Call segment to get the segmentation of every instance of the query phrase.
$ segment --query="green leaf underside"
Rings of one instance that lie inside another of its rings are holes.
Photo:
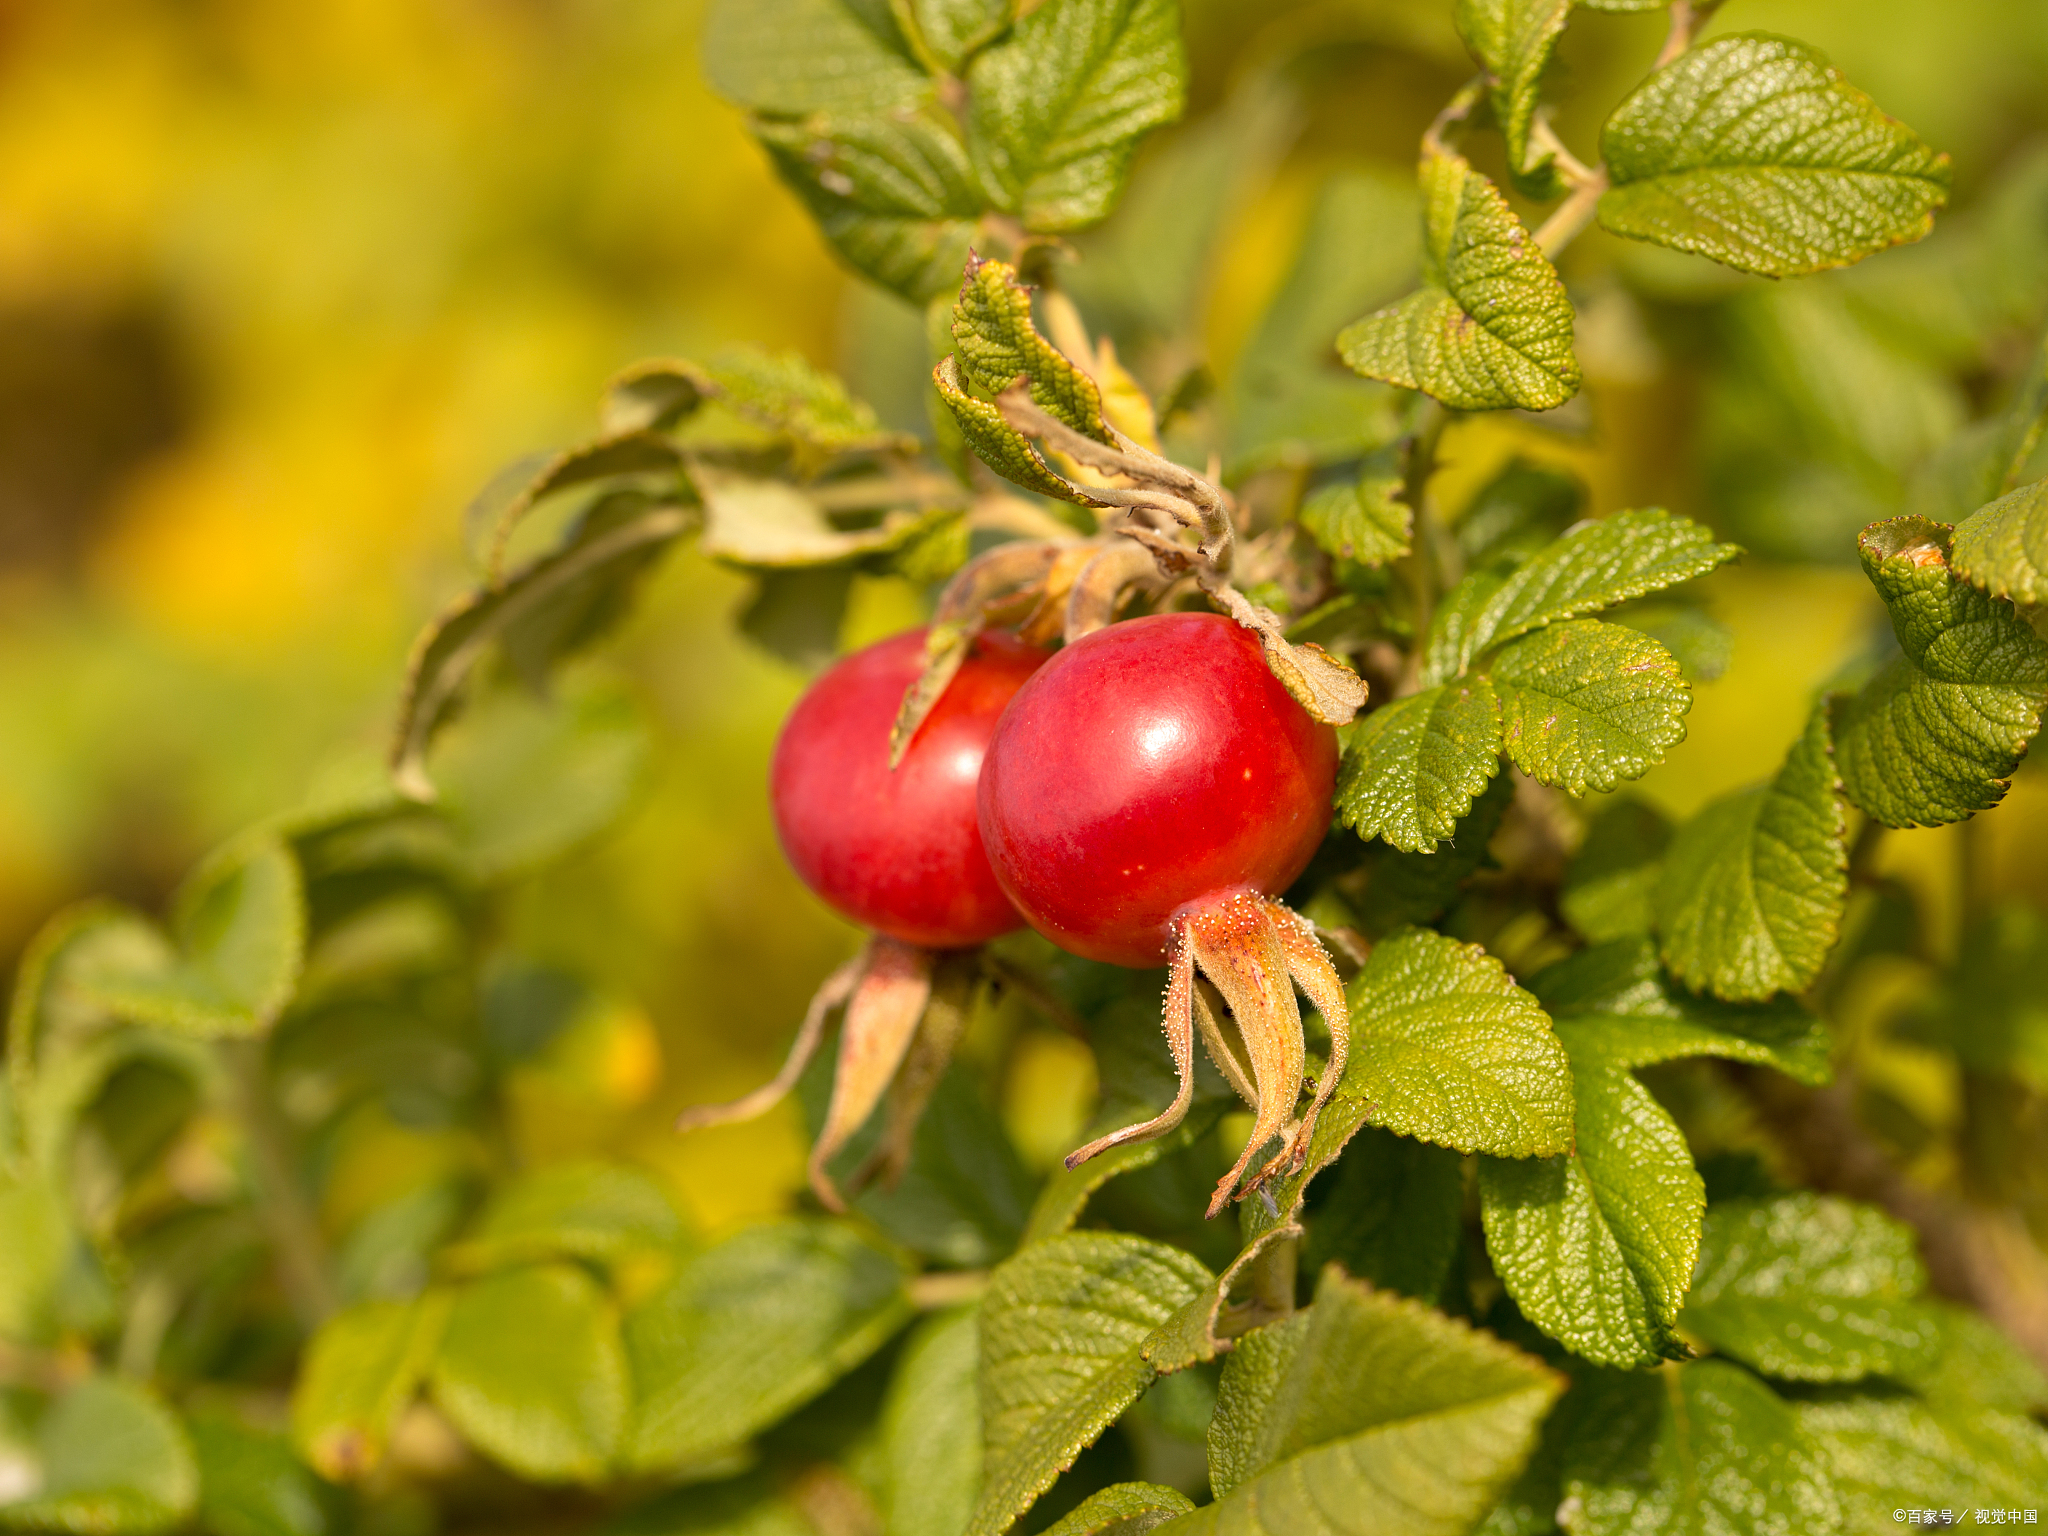
[[[1179,6],[1172,0],[1048,0],[1018,22],[1006,38],[977,55],[968,68],[969,140],[975,164],[1000,209],[1019,215],[1028,230],[1051,233],[1081,228],[1106,216],[1121,190],[1130,156],[1142,134],[1178,119],[1184,105],[1186,65],[1181,43]]]
[[[1422,392],[1455,409],[1551,409],[1570,399],[1579,387],[1580,369],[1571,349],[1572,309],[1554,269],[1492,183],[1458,156],[1439,153],[1426,156],[1421,167],[1424,208],[1423,288],[1343,330],[1337,348],[1356,373]]]
[[[2048,605],[2048,479],[2018,489],[1981,508],[1955,527],[1950,565],[1957,574],[1996,597],[2004,597],[2025,605]]]
[[[1359,722],[1345,751],[1334,799],[1339,820],[1366,839],[1377,836],[1396,848],[1416,853],[1432,851],[1441,839],[1451,836],[1500,766],[1500,704],[1491,685],[1481,676],[1419,692],[1379,708]]]
[[[293,1440],[301,1455],[321,1474],[336,1481],[360,1475],[376,1465],[400,1417],[424,1381],[440,1344],[452,1297],[448,1291],[429,1291],[413,1302],[367,1302],[332,1316],[314,1335],[294,1389],[291,1407]]]
[[[1708,1360],[1657,1373],[1592,1372],[1575,1383],[1563,1459],[1565,1494],[1576,1506],[1570,1529],[1577,1536],[1725,1536],[1759,1531],[1801,1536],[1841,1530],[1839,1503],[1824,1455],[1784,1403],[1762,1383],[1733,1364]]]
[[[1767,1201],[1747,1200],[1717,1205],[1706,1219],[1694,1289],[1681,1320],[1684,1329],[1771,1377],[1812,1382],[1853,1381],[1868,1375],[1907,1376],[1930,1367],[1941,1351],[1942,1337],[1936,1318],[1913,1300],[1926,1282],[1911,1229],[1873,1209],[1830,1197],[1801,1193]]]
[[[91,1532],[164,1531],[180,1527],[198,1503],[199,1477],[191,1445],[174,1415],[139,1387],[99,1375],[80,1382],[58,1397],[37,1427],[34,1443],[41,1483],[28,1497],[0,1506],[0,1525],[10,1529]]]
[[[1480,1165],[1481,1207],[1491,1261],[1525,1317],[1575,1352],[1600,1364],[1626,1367],[1686,1356],[1673,1330],[1692,1272],[1706,1196],[1685,1138],[1676,1123],[1639,1082],[1596,1049],[1582,1046],[1572,1051],[1578,1150],[1564,1157],[1523,1160],[1483,1159]]]
[[[1569,18],[1573,0],[1459,0],[1454,11],[1455,24],[1469,51],[1489,75],[1493,110],[1507,144],[1509,166],[1519,176],[1534,171],[1528,144],[1531,122],[1537,106],[1539,84],[1557,38]]]
[[[1541,1007],[1484,950],[1429,931],[1410,928],[1381,941],[1346,990],[1354,1033],[1345,1076],[1322,1114],[1309,1156],[1308,1172],[1323,1165],[1360,1125],[1369,1123],[1446,1147],[1510,1157],[1556,1156],[1571,1148],[1573,1132],[1572,1078],[1566,1054]]]
[[[1937,825],[1962,820],[2000,801],[2048,702],[2048,646],[2002,598],[1993,597],[1953,575],[1948,567],[1949,531],[1946,526],[1908,517],[1868,527],[1859,542],[1865,570],[1889,609],[1902,652],[1840,707],[1836,720],[1837,752],[1844,789],[1857,805],[1888,826]]]
[[[1069,1233],[1031,1245],[995,1269],[981,1308],[981,1394],[985,1440],[984,1482],[968,1536],[999,1536],[1159,1374],[1194,1362],[1161,1354],[1166,1332],[1178,1313],[1213,1294],[1215,1278],[1197,1259],[1175,1248],[1122,1233]]]
[[[430,1379],[435,1402],[470,1443],[522,1476],[538,1482],[596,1482],[606,1474],[617,1452],[628,1413],[628,1379],[614,1302],[582,1269],[558,1262],[511,1271],[463,1287],[452,1304]]]
[[[1211,1479],[1218,1501],[1169,1528],[1178,1536],[1246,1536],[1274,1531],[1317,1536],[1446,1536],[1469,1529],[1519,1472],[1534,1445],[1541,1420],[1564,1383],[1530,1356],[1414,1302],[1373,1290],[1332,1268],[1323,1271],[1312,1307],[1285,1322],[1245,1337],[1227,1363],[1209,1436]]]
[[[1367,566],[1382,566],[1408,553],[1412,539],[1412,511],[1401,497],[1403,482],[1399,475],[1376,473],[1369,469],[1356,480],[1325,485],[1306,499],[1299,514],[1301,524],[1321,548],[1333,556]]]
[[[1150,1484],[1118,1484],[1091,1495],[1069,1515],[1045,1531],[1043,1536],[1140,1536],[1170,1523],[1195,1508],[1192,1500],[1176,1489]]]
[[[1715,541],[1709,530],[1690,520],[1654,508],[1629,510],[1577,526],[1504,573],[1497,569],[1476,571],[1453,589],[1434,617],[1425,655],[1424,685],[1440,684],[1468,669],[1483,651],[1558,621],[1583,616],[1703,575],[1739,554],[1737,547]]]
[[[1602,132],[1602,152],[1612,184],[1599,203],[1599,221],[1613,233],[1699,254],[1746,271],[1780,278],[1844,266],[1891,245],[1922,238],[1948,196],[1949,162],[1848,84],[1815,50],[1781,37],[1751,33],[1721,38],[1692,49],[1652,76],[1615,110]]]
[[[1827,1455],[1850,1530],[1876,1529],[1894,1521],[1894,1509],[1925,1507],[1929,1490],[1940,1490],[1940,1504],[1996,1509],[2037,1507],[2040,1487],[2048,1486],[2048,1431],[2020,1415],[1943,1403],[1937,1411],[1908,1396],[1829,1396],[1798,1403],[1794,1410],[1799,1425]]]
[[[1637,778],[1662,759],[1664,749],[1682,740],[1691,695],[1670,652],[1648,636],[1622,626],[1582,618],[1558,623],[1511,642],[1496,652],[1486,668],[1500,702],[1502,742],[1509,759],[1532,778],[1575,795],[1613,789],[1620,781]]]
[[[302,878],[295,858],[278,835],[263,834],[241,842],[200,867],[178,894],[174,919],[176,949],[148,959],[137,951],[134,966],[95,968],[84,980],[85,990],[99,1003],[120,1015],[159,1028],[203,1037],[252,1034],[264,1030],[293,993],[303,956],[306,918]]]
[[[1803,991],[1817,976],[1838,930],[1847,888],[1845,814],[1837,793],[1824,704],[1814,714],[1774,780],[1712,803],[1679,828],[1670,845],[1656,899],[1663,958],[1673,975],[1689,987],[1733,1001],[1757,1001],[1781,991]]]
[[[881,1425],[886,1529],[901,1536],[950,1536],[964,1529],[977,1497],[982,1465],[982,1431],[977,1385],[979,1358],[977,1315],[971,1307],[928,1318],[910,1335],[883,1404]]]
[[[623,1334],[635,1389],[636,1414],[625,1445],[629,1465],[651,1471],[701,1461],[728,1451],[819,1393],[890,1338],[911,1315],[899,1261],[840,1222],[790,1220],[747,1229],[688,1261],[670,1283],[626,1315]]]

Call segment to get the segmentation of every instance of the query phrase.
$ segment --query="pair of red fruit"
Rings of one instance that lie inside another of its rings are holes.
[[[1259,1149],[1278,1134],[1284,1145],[1244,1190],[1301,1161],[1316,1114],[1340,1073],[1349,1030],[1340,980],[1309,925],[1273,898],[1302,872],[1326,832],[1338,753],[1334,732],[1308,715],[1267,668],[1256,636],[1217,614],[1169,613],[1111,624],[1048,655],[1005,634],[984,633],[892,771],[888,764],[890,725],[924,663],[924,631],[901,634],[843,660],[811,686],[783,726],[769,780],[778,833],[793,868],[823,900],[875,933],[860,976],[842,970],[820,995],[797,1055],[808,1055],[829,1006],[850,997],[835,1103],[812,1164],[813,1183],[836,1204],[822,1161],[855,1130],[891,1075],[934,1079],[952,1040],[940,1041],[937,1067],[905,1061],[927,993],[936,961],[1027,923],[1070,953],[1129,967],[1171,966],[1164,1025],[1180,1077],[1179,1097],[1161,1114],[1075,1151],[1070,1166],[1122,1142],[1163,1133],[1183,1117],[1192,1093],[1192,1039],[1198,1022],[1213,1057],[1257,1111],[1250,1141],[1210,1207],[1219,1212]],[[1332,1024],[1332,1058],[1309,1112],[1295,1120],[1305,1053],[1295,982]],[[1251,1070],[1236,1056],[1195,978],[1199,969],[1227,1002]],[[745,1105],[755,1110],[794,1074],[795,1056],[780,1081]],[[887,1161],[907,1158],[907,1131]]]

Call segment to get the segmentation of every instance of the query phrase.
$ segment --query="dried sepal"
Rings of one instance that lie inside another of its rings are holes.
[[[1281,902],[1250,891],[1238,891],[1193,907],[1174,923],[1164,1025],[1181,1088],[1169,1109],[1148,1121],[1120,1129],[1071,1153],[1065,1161],[1069,1169],[1117,1145],[1162,1135],[1181,1123],[1193,1091],[1193,1039],[1197,1026],[1216,1066],[1253,1109],[1254,1125],[1238,1161],[1219,1183],[1206,1213],[1213,1219],[1228,1204],[1302,1168],[1321,1111],[1341,1079],[1348,1052],[1350,1021],[1343,986],[1312,925]],[[1331,1031],[1331,1055],[1316,1083],[1308,1081],[1306,1043],[1296,987],[1320,1010]],[[1209,1004],[1202,978],[1212,983],[1230,1010],[1228,1026]],[[1258,1152],[1277,1139],[1280,1149],[1256,1172],[1249,1171]],[[1311,1103],[1298,1118],[1294,1111],[1304,1090],[1312,1090]]]
[[[829,1162],[869,1118],[898,1072],[925,1011],[932,992],[932,952],[879,935],[870,940],[861,977],[847,1005],[831,1097],[824,1123],[807,1160],[807,1175],[815,1195],[830,1210],[843,1213],[846,1202],[829,1172]]]
[[[1257,634],[1267,666],[1297,702],[1319,721],[1334,726],[1348,725],[1364,705],[1368,691],[1366,683],[1353,669],[1312,642],[1297,644],[1286,639],[1283,622],[1269,610],[1255,605],[1228,584],[1204,587],[1239,624]]]
[[[982,971],[975,951],[938,954],[932,965],[928,1000],[907,1051],[889,1086],[883,1133],[875,1147],[847,1182],[855,1191],[874,1181],[893,1188],[908,1166],[916,1130],[968,1024]]]
[[[1140,543],[1125,539],[1085,547],[1087,558],[1072,577],[1063,609],[1062,637],[1070,643],[1109,625],[1135,588],[1156,592],[1165,586],[1154,555]]]
[[[673,1126],[678,1133],[753,1119],[771,1109],[792,1091],[823,1039],[830,1014],[848,1000],[861,977],[867,958],[867,950],[833,970],[813,996],[792,1047],[780,1071],[765,1085],[728,1103],[694,1106],[681,1112]]]

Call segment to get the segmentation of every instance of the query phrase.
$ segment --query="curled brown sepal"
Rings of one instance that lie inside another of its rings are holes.
[[[974,989],[983,974],[980,951],[935,952],[878,935],[853,959],[832,972],[814,996],[785,1064],[770,1083],[730,1103],[690,1108],[679,1117],[675,1128],[684,1131],[749,1119],[764,1113],[789,1093],[820,1046],[832,1011],[845,1006],[838,1056],[827,1116],[807,1162],[808,1180],[821,1203],[834,1212],[844,1212],[847,1199],[829,1173],[829,1162],[863,1126],[887,1092],[889,1103],[881,1141],[848,1182],[855,1191],[877,1178],[892,1184],[906,1167],[915,1131],[970,1016]]]
[[[1192,906],[1174,922],[1163,1026],[1181,1083],[1175,1102],[1151,1120],[1119,1130],[1075,1151],[1065,1160],[1070,1168],[1116,1145],[1165,1134],[1183,1119],[1193,1095],[1193,1041],[1198,1020],[1208,1053],[1254,1110],[1254,1125],[1239,1160],[1219,1183],[1206,1213],[1213,1219],[1232,1198],[1242,1199],[1272,1179],[1298,1170],[1305,1160],[1318,1117],[1343,1073],[1349,1042],[1349,1013],[1341,982],[1311,925],[1278,900],[1240,889]],[[1306,1045],[1296,986],[1320,1009],[1331,1031],[1331,1056],[1318,1083],[1306,1080]],[[1226,1004],[1249,1065],[1239,1061],[1222,1025],[1202,995],[1196,973],[1212,983]],[[1257,1172],[1246,1175],[1256,1155],[1277,1137],[1280,1148]],[[1305,1087],[1314,1091],[1306,1112],[1295,1118],[1294,1110]]]
[[[1267,666],[1301,706],[1322,723],[1340,727],[1351,722],[1367,700],[1367,684],[1351,667],[1312,642],[1294,643],[1285,638],[1283,622],[1271,611],[1254,604],[1226,582],[1203,583],[1205,589],[1235,621],[1258,636]]]
[[[1068,552],[1087,543],[1079,538],[1072,541],[1017,541],[998,545],[962,566],[942,592],[927,633],[922,671],[906,692],[891,731],[889,764],[893,770],[970,652],[974,639],[1004,605],[1042,604],[1046,584]]]

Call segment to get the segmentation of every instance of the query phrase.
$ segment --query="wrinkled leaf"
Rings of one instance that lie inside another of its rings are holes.
[[[1559,621],[1579,617],[1703,575],[1739,554],[1735,546],[1717,542],[1702,525],[1655,508],[1628,510],[1574,528],[1510,569],[1487,567],[1468,575],[1448,596],[1435,615],[1427,645],[1424,684],[1442,683],[1466,670],[1483,651]]]
[[[1118,1233],[1071,1233],[1031,1245],[995,1270],[981,1309],[982,1401],[986,1443],[984,1484],[968,1536],[999,1536],[1162,1371],[1193,1363],[1178,1357],[1170,1326],[1178,1315],[1212,1294],[1216,1279],[1200,1262],[1182,1251],[1141,1238]]]
[[[1066,1517],[1046,1530],[1043,1536],[1141,1536],[1194,1509],[1193,1501],[1176,1489],[1150,1484],[1131,1483],[1114,1485],[1091,1495]]]
[[[1333,1269],[1324,1272],[1308,1311],[1243,1339],[1225,1368],[1210,1438],[1211,1481],[1219,1500],[1171,1527],[1177,1535],[1245,1536],[1281,1531],[1309,1536],[1444,1536],[1468,1530],[1515,1477],[1534,1445],[1541,1420],[1565,1383],[1531,1357],[1414,1302],[1375,1291]]]
[[[1600,620],[1580,619],[1558,623],[1508,643],[1495,653],[1486,670],[1500,702],[1502,743],[1508,758],[1532,778],[1575,795],[1613,789],[1620,781],[1637,778],[1662,759],[1664,749],[1682,740],[1691,695],[1670,652],[1645,634]]]
[[[2027,605],[2048,605],[2048,480],[2020,488],[1979,509],[1955,527],[1950,563],[1956,574],[1993,595]]]
[[[1709,1360],[1655,1373],[1590,1372],[1574,1385],[1563,1460],[1571,1536],[1693,1536],[1738,1532],[1833,1533],[1842,1529],[1839,1503],[1822,1449],[1802,1430],[1789,1406],[1748,1373],[1726,1362]]]
[[[1030,289],[1018,281],[1016,270],[1004,262],[974,259],[966,266],[952,322],[958,378],[978,398],[993,399],[1009,389],[1020,376],[1028,381],[1032,402],[1069,427],[1101,443],[1115,445],[1103,420],[1102,396],[1096,381],[1039,334],[1032,317]]]
[[[1961,820],[2000,801],[2048,702],[2048,645],[2005,603],[1953,576],[1948,566],[1949,532],[1947,526],[1907,517],[1874,525],[1858,540],[1865,571],[1885,601],[1902,652],[1841,706],[1836,722],[1836,749],[1844,788],[1853,802],[1879,821],[1892,826],[1937,825]]]
[[[1004,39],[977,55],[968,67],[970,146],[975,164],[1001,210],[1018,215],[1028,230],[1047,233],[1079,229],[1106,216],[1120,193],[1131,155],[1143,134],[1178,119],[1184,104],[1186,65],[1180,37],[1179,6],[1171,0],[1044,0],[1021,19]]]
[[[1768,1201],[1749,1200],[1717,1205],[1708,1215],[1702,1237],[1698,1275],[1682,1319],[1683,1328],[1768,1375],[1797,1381],[1852,1381],[1868,1375],[1896,1376],[1929,1366],[1940,1353],[1941,1335],[1933,1319],[1912,1300],[1926,1283],[1911,1230],[1874,1209],[1830,1197],[1803,1193]]]
[[[1827,1456],[1850,1530],[1874,1529],[1895,1521],[1894,1509],[1926,1507],[1929,1502],[2002,1510],[2034,1507],[2048,1478],[2048,1431],[2020,1415],[1942,1406],[1938,1411],[1903,1394],[1880,1396],[1825,1396],[1796,1405],[1797,1423]]]
[[[1335,798],[1337,819],[1366,839],[1378,836],[1395,848],[1425,854],[1454,832],[1500,766],[1500,702],[1486,678],[1475,677],[1427,689],[1381,707],[1357,723],[1344,752]]]
[[[1557,38],[1569,18],[1573,0],[1458,0],[1453,14],[1457,28],[1471,53],[1488,74],[1494,115],[1507,142],[1509,164],[1513,175],[1531,182],[1530,191],[1543,192],[1548,179],[1538,174],[1547,166],[1548,156],[1539,161],[1529,151],[1529,132],[1538,101],[1540,80]]]
[[[1409,552],[1412,530],[1412,511],[1402,498],[1403,477],[1375,459],[1355,480],[1339,481],[1318,489],[1302,505],[1299,520],[1322,549],[1334,556],[1366,566],[1386,565]]]
[[[1847,888],[1845,826],[1824,705],[1817,709],[1774,780],[1711,803],[1678,829],[1667,853],[1655,903],[1664,962],[1684,985],[1733,1001],[1761,1000],[1781,991],[1803,991],[1817,975],[1837,934]]]
[[[1779,278],[1844,266],[1891,245],[1922,238],[1948,196],[1949,162],[1844,80],[1817,51],[1787,38],[1752,33],[1714,39],[1681,55],[1647,80],[1610,116],[1601,138],[1611,186],[1599,203],[1599,221],[1614,233],[1703,255],[1742,270]]]
[[[1346,362],[1361,375],[1425,392],[1454,409],[1552,409],[1573,397],[1580,383],[1579,365],[1571,350],[1572,308],[1554,269],[1492,183],[1459,156],[1432,152],[1420,167],[1424,201],[1423,285],[1419,291],[1343,330],[1336,343]]]
[[[646,1173],[621,1163],[582,1161],[551,1165],[525,1174],[497,1190],[465,1238],[442,1254],[443,1262],[472,1273],[565,1257],[613,1267],[641,1253],[674,1253],[685,1244],[686,1232],[676,1210],[658,1183]]]
[[[1373,1124],[1446,1147],[1507,1157],[1552,1156],[1570,1149],[1573,1135],[1572,1077],[1566,1055],[1541,1007],[1482,949],[1426,930],[1405,930],[1380,942],[1347,987],[1353,1038],[1345,1075],[1319,1122],[1309,1158],[1310,1172],[1328,1159],[1317,1154],[1340,1146],[1362,1124]]]

